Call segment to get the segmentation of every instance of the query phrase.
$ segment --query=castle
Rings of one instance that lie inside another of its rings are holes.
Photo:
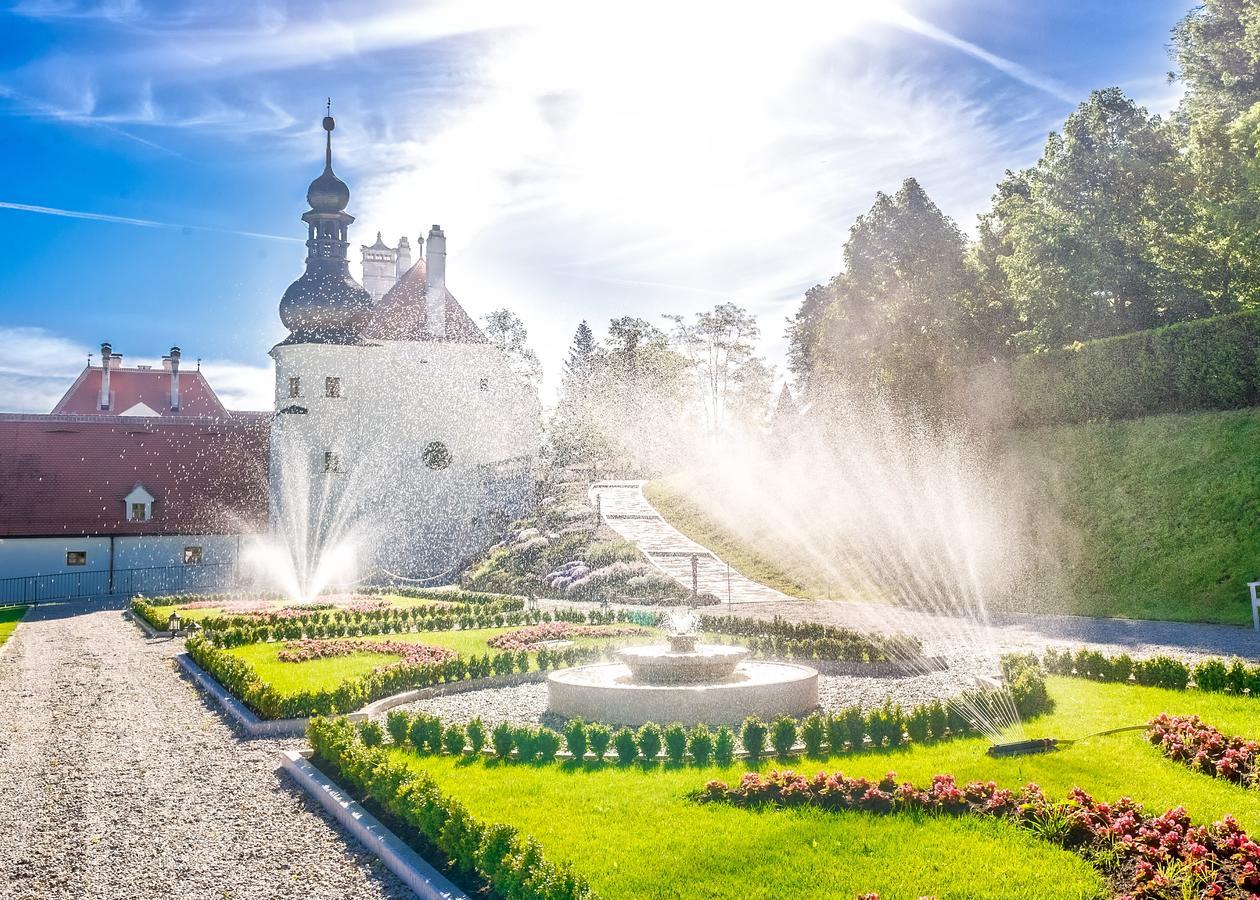
[[[363,248],[363,286],[350,277],[347,258],[350,190],[333,172],[331,136],[336,124],[330,115],[323,120],[326,137],[325,168],[308,189],[306,270],[285,292],[278,311],[289,336],[274,347],[276,389],[270,448],[270,505],[273,528],[286,538],[299,570],[310,575],[320,556],[343,542],[354,546],[360,575],[388,579],[442,580],[489,542],[528,506],[540,433],[541,411],[536,389],[515,376],[504,354],[488,340],[446,287],[446,237],[436,224],[417,245],[414,263],[406,237],[391,249],[381,239]]]

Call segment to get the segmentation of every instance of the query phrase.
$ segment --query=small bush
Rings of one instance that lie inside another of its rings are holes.
[[[516,748],[518,761],[527,762],[533,762],[539,752],[539,732],[535,729],[527,727],[517,727],[512,734]]]
[[[735,747],[735,736],[733,730],[724,725],[719,727],[714,741],[713,754],[715,763],[720,766],[728,766],[733,762]]]
[[[933,740],[940,740],[945,736],[948,725],[948,715],[946,706],[937,698],[928,707],[929,732]]]
[[[634,733],[630,729],[622,727],[613,737],[613,745],[620,765],[628,765],[633,762],[637,755],[638,751]]]
[[[469,721],[466,727],[466,732],[468,739],[471,753],[475,756],[480,754],[486,743],[487,735],[485,725],[478,716]]]
[[[592,753],[597,761],[603,761],[612,738],[612,732],[607,726],[601,723],[594,723],[586,728],[586,734]]]
[[[1228,670],[1223,661],[1218,658],[1211,658],[1198,663],[1193,670],[1193,674],[1196,685],[1201,690],[1211,692],[1221,692],[1225,690]]]
[[[861,707],[855,705],[847,708],[842,712],[841,717],[844,721],[847,740],[851,752],[859,752],[863,749],[867,730],[867,719]]]
[[[426,751],[426,743],[428,735],[428,726],[424,716],[418,715],[411,719],[408,737],[413,747],[417,753],[424,754]]]
[[[699,723],[691,729],[687,736],[687,748],[690,752],[694,761],[697,766],[706,766],[713,753],[713,738],[708,726]]]
[[[561,735],[549,728],[545,727],[539,729],[535,737],[535,747],[538,758],[543,762],[550,762],[554,760],[562,744]]]
[[[368,747],[379,747],[383,742],[384,732],[379,724],[372,720],[367,720],[359,723],[360,736],[364,745]]]
[[[770,727],[770,739],[777,756],[781,759],[788,758],[795,744],[797,736],[797,724],[795,720],[787,716],[781,715],[773,720]]]
[[[512,726],[505,722],[500,722],[494,727],[491,738],[495,756],[502,760],[507,759],[512,752],[515,740],[515,732]]]
[[[757,716],[749,716],[744,721],[741,727],[741,741],[750,758],[756,763],[765,753],[768,728]]]
[[[922,744],[928,741],[930,734],[930,725],[929,708],[925,704],[913,708],[906,718],[906,730],[911,740],[917,744]]]
[[[650,722],[643,725],[638,731],[636,738],[640,755],[648,762],[654,762],[661,751],[662,741],[661,729],[655,724]]]
[[[386,728],[391,738],[392,743],[396,746],[404,746],[407,742],[411,724],[411,717],[407,712],[400,710],[393,710],[387,713],[386,722]]]
[[[687,734],[683,726],[678,723],[673,723],[663,730],[662,735],[667,757],[671,762],[681,764],[685,758],[687,747]]]
[[[821,758],[823,754],[823,745],[826,738],[827,721],[822,714],[815,712],[804,719],[800,727],[800,735],[805,747],[806,755],[813,758]]]
[[[826,736],[828,746],[831,754],[838,755],[844,751],[848,738],[848,730],[843,716],[839,715],[827,714],[825,718]]]
[[[565,743],[567,751],[574,759],[579,760],[584,758],[587,748],[587,731],[582,719],[578,717],[567,722],[565,728]]]
[[[451,755],[459,756],[463,754],[467,741],[467,736],[464,728],[457,724],[450,724],[444,731],[442,741],[444,749]]]
[[[617,539],[613,540],[592,542],[587,548],[583,554],[585,560],[590,569],[600,569],[618,562],[635,562],[640,560],[640,556],[634,545],[628,541]]]

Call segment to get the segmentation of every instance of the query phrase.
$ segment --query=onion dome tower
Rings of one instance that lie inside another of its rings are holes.
[[[308,187],[307,200],[311,208],[301,218],[308,226],[306,270],[285,292],[279,307],[281,320],[291,333],[284,343],[362,344],[361,333],[372,313],[374,305],[370,294],[349,275],[347,229],[355,218],[345,212],[351,195],[348,186],[335,175],[332,168],[331,134],[335,127],[334,119],[329,114],[322,120],[326,135],[326,162],[324,170]]]

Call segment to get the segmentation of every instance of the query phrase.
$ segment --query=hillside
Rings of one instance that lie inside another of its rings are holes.
[[[1023,514],[1038,523],[1043,543],[1038,549],[1043,568],[1021,595],[1020,609],[1087,615],[1249,624],[1246,582],[1260,578],[1260,409],[1156,416],[1124,422],[1057,427],[1015,432],[1005,448],[1032,498]],[[677,477],[650,483],[646,494],[664,517],[690,537],[710,547],[749,576],[796,596],[826,597],[826,577],[803,555],[769,529],[748,529],[737,535],[708,515],[686,478]]]

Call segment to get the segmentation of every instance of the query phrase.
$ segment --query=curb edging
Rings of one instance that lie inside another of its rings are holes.
[[[284,750],[280,752],[280,768],[285,771],[360,843],[423,900],[469,900],[468,896],[356,801],[350,797],[332,780],[308,761],[309,751]]]

